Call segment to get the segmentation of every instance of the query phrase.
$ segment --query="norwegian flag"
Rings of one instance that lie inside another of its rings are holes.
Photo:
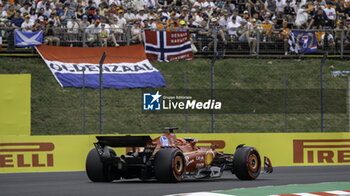
[[[150,61],[155,61],[157,60],[162,62],[164,61],[166,62],[185,59],[186,60],[193,60],[193,55],[192,51],[189,31],[179,31],[175,32],[165,31],[157,31],[145,30],[145,50],[147,57]]]

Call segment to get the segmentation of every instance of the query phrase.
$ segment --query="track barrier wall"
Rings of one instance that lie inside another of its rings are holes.
[[[31,74],[0,74],[0,135],[30,135],[31,125],[31,106],[30,102],[31,100]]]
[[[217,141],[221,141],[218,150],[227,153],[234,153],[236,146],[240,144],[244,144],[256,147],[260,153],[261,157],[266,156],[271,159],[273,166],[294,166],[317,165],[345,165],[350,164],[350,133],[239,133],[235,134],[177,134],[178,138],[192,137],[199,140],[198,145],[210,145]],[[0,173],[34,172],[73,171],[81,171],[85,170],[85,159],[90,149],[93,148],[93,142],[96,142],[95,135],[78,135],[74,136],[4,136],[0,137]],[[116,151],[118,155],[124,154],[127,149],[119,147]],[[160,134],[150,134],[152,138],[158,137]]]

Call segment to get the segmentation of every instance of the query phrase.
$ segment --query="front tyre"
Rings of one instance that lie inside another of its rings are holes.
[[[183,153],[179,149],[175,148],[163,148],[165,149],[161,149],[156,153],[154,163],[154,167],[156,179],[161,182],[178,182],[182,180],[184,172],[185,172],[185,159]]]
[[[261,161],[260,156],[258,152],[255,148],[251,147],[241,147],[236,150],[236,151],[234,155],[233,162],[233,170],[232,172],[241,180],[254,180],[259,176],[261,168]]]
[[[95,148],[90,150],[86,159],[86,172],[89,179],[94,182],[110,182],[114,180],[115,179],[112,174],[112,169],[111,165],[108,165],[102,162],[99,155],[98,154],[97,150]],[[115,152],[111,149],[107,149],[110,151],[110,155],[114,153],[115,156]]]

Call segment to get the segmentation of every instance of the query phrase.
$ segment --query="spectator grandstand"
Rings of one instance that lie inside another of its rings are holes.
[[[8,48],[13,50],[13,30],[18,29],[24,31],[35,31],[44,30],[44,44],[54,44],[58,45],[91,47],[98,46],[116,46],[137,43],[142,43],[144,39],[142,31],[146,29],[156,29],[178,31],[190,29],[193,42],[199,51],[213,51],[213,40],[217,38],[218,50],[249,54],[264,53],[269,54],[274,52],[284,55],[291,54],[288,44],[288,37],[291,30],[295,29],[307,31],[312,30],[316,31],[316,37],[318,45],[321,49],[323,45],[324,32],[328,30],[330,34],[328,38],[332,44],[331,50],[336,54],[342,54],[349,44],[350,34],[350,0],[336,0],[330,1],[318,0],[203,0],[36,0],[0,0],[0,37],[7,41]]]

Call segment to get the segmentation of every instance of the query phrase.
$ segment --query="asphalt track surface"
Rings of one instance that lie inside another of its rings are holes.
[[[180,183],[168,184],[155,181],[149,181],[143,182],[137,179],[115,181],[111,183],[94,183],[89,180],[84,172],[61,172],[39,173],[0,174],[0,196],[11,196],[15,195],[32,196],[39,196],[43,195],[48,196],[111,196],[157,196],[169,194],[205,191],[220,190],[224,190],[236,188],[243,188],[263,186],[268,186],[294,184],[303,184],[325,182],[335,182],[350,181],[350,165],[348,166],[320,166],[298,167],[280,167],[274,168],[274,173],[270,174],[261,174],[257,180],[251,181],[241,181],[229,172],[225,172],[221,178],[200,180],[189,179]]]

